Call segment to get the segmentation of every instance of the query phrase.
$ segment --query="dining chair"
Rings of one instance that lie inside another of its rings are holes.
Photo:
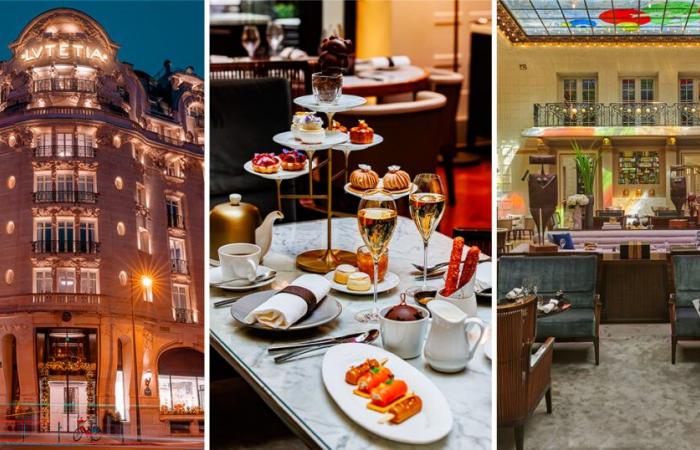
[[[524,225],[522,231],[524,239],[525,238],[529,240],[532,240],[534,236],[535,232],[535,227],[536,227],[534,219],[531,217],[525,217],[524,220]]]
[[[440,152],[443,167],[445,171],[448,194],[448,201],[450,205],[455,205],[455,199],[454,168],[453,162],[456,152],[456,142],[457,138],[456,127],[457,112],[458,108],[464,79],[463,75],[459,73],[441,69],[431,69],[429,80],[431,90],[445,96],[446,100],[446,104],[443,110],[443,118],[440,122],[440,129],[437,135],[441,138]]]
[[[501,228],[497,229],[497,258],[504,254],[508,252],[507,240],[508,230]]]
[[[492,233],[490,228],[483,229],[479,228],[466,228],[454,227],[452,233],[452,237],[455,238],[459,236],[463,238],[466,246],[478,246],[482,253],[490,256],[492,253],[491,247],[492,243]]]
[[[554,338],[549,336],[533,355],[537,324],[536,296],[531,296],[521,302],[497,305],[497,329],[499,330],[497,344],[497,418],[499,426],[514,428],[516,450],[524,449],[524,427],[527,420],[538,406],[543,397],[545,397],[547,415],[552,413],[551,372]]]
[[[682,252],[672,252],[669,257],[670,261],[669,266],[672,292],[669,297],[669,314],[671,326],[672,344],[672,364],[676,363],[676,349],[679,341],[687,341],[700,340],[700,317],[693,304],[693,300],[700,298],[700,251],[684,251]]]

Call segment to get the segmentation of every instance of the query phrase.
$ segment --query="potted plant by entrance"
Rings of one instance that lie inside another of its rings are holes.
[[[583,194],[587,196],[589,201],[585,206],[585,229],[593,229],[594,183],[598,158],[584,152],[575,140],[571,145],[575,152],[575,159],[578,179],[583,187]]]

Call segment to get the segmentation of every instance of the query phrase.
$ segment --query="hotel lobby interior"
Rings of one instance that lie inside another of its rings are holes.
[[[698,375],[700,368],[700,254],[698,250],[698,186],[700,171],[700,63],[697,56],[700,39],[700,11],[693,1],[581,0],[534,1],[498,0],[497,250],[498,254],[498,448],[695,448],[700,420]]]

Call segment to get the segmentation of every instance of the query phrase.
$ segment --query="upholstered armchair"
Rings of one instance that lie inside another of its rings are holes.
[[[524,448],[524,426],[526,421],[536,408],[544,395],[548,414],[552,412],[551,379],[551,369],[554,338],[550,337],[539,348],[535,354],[532,353],[532,346],[535,339],[537,314],[536,316],[536,297],[532,296],[523,302],[499,306],[497,310],[497,326],[499,330],[497,344],[497,385],[498,391],[497,408],[498,426],[514,427],[516,449],[520,450]]]
[[[676,363],[676,352],[678,341],[683,340],[700,340],[700,318],[692,303],[694,299],[700,298],[700,252],[685,252],[678,254],[671,254],[670,268],[672,272],[672,292],[669,301],[669,312],[672,336],[672,364]]]
[[[541,342],[550,337],[555,337],[558,342],[593,342],[595,354],[595,364],[599,365],[599,326],[602,306],[597,291],[598,255],[582,254],[572,254],[542,256],[525,255],[521,256],[504,256],[500,258],[498,269],[498,298],[504,298],[509,291],[516,287],[521,287],[524,279],[532,279],[538,287],[538,295],[553,296],[559,290],[563,291],[566,297],[572,304],[572,309],[561,313],[539,318],[537,325],[536,341]]]

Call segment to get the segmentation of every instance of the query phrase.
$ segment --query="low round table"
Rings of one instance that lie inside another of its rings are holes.
[[[343,77],[343,94],[349,94],[364,97],[368,97],[372,96],[381,97],[391,95],[407,93],[415,93],[422,90],[428,89],[429,85],[428,79],[430,74],[428,70],[424,68],[416,66],[408,66],[400,67],[394,70],[376,70],[368,66],[356,66],[356,75],[347,75]]]

